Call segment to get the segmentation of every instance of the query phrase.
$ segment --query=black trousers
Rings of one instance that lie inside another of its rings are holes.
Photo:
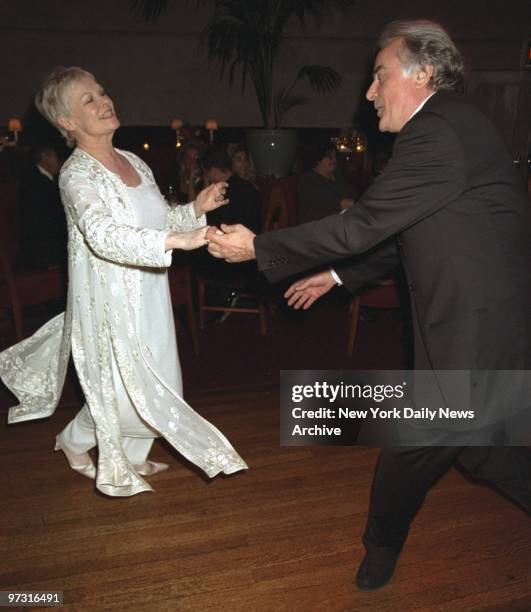
[[[466,447],[406,447],[383,449],[374,478],[368,522],[363,538],[366,547],[385,547],[400,551],[407,537],[411,523],[421,506],[428,491],[439,478],[457,461],[473,478],[495,486],[531,515],[531,451],[526,447],[495,446],[491,447],[470,446]]]

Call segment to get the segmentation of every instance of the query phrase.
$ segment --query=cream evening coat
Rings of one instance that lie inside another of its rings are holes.
[[[123,450],[111,366],[113,354],[128,394],[139,415],[171,443],[177,450],[211,477],[221,472],[231,473],[248,467],[221,432],[193,410],[176,391],[168,387],[158,375],[147,347],[140,344],[137,317],[139,306],[139,287],[143,268],[166,268],[171,262],[171,252],[165,252],[165,241],[168,230],[186,231],[205,226],[205,218],[196,219],[192,204],[168,209],[167,230],[148,229],[137,227],[126,187],[119,177],[85,152],[75,149],[60,173],[60,189],[68,223],[69,243],[69,285],[66,311],[49,321],[31,337],[0,353],[0,376],[21,403],[9,410],[8,423],[15,423],[53,415],[62,391],[70,352],[95,425],[98,444],[98,467],[96,485],[101,492],[113,496],[127,496],[152,489],[128,462]],[[157,189],[151,170],[135,155],[122,151],[145,181]]]

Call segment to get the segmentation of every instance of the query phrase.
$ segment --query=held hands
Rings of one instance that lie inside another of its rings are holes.
[[[210,228],[206,235],[209,253],[215,257],[224,259],[228,262],[233,263],[237,263],[255,259],[254,240],[256,235],[250,230],[241,224],[231,225],[222,224],[221,231],[214,227]]]
[[[197,218],[206,213],[228,203],[229,200],[224,197],[228,186],[227,182],[218,182],[207,187],[198,194],[194,204],[195,212]]]
[[[210,228],[206,226],[199,229],[185,232],[171,232],[167,234],[165,245],[166,250],[178,249],[187,250],[193,250],[201,247],[207,244],[206,236],[207,232]]]
[[[318,299],[334,287],[336,283],[330,271],[323,271],[296,282],[291,285],[284,295],[285,298],[288,299],[288,305],[292,306],[296,311],[302,307],[305,311]]]

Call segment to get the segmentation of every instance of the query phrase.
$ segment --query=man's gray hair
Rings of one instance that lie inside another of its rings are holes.
[[[35,98],[35,104],[40,113],[51,123],[56,127],[65,138],[69,146],[74,146],[74,141],[71,136],[58,122],[58,117],[62,116],[66,117],[70,117],[70,110],[68,104],[68,99],[71,85],[85,77],[93,77],[93,75],[80,67],[57,67],[47,76]]]
[[[385,27],[378,40],[378,48],[381,49],[397,38],[403,39],[403,45],[398,52],[401,63],[405,70],[409,71],[429,65],[433,65],[434,71],[429,84],[433,90],[446,89],[461,91],[464,89],[465,67],[461,54],[446,31],[439,24],[425,20],[416,20],[412,21],[393,21]]]

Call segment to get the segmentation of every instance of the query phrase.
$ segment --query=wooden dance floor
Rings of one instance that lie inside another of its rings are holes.
[[[451,470],[431,492],[415,523],[392,582],[378,593],[360,593],[352,582],[363,552],[361,543],[377,449],[348,447],[279,447],[278,389],[262,389],[204,394],[188,398],[196,409],[222,429],[246,460],[250,471],[207,481],[165,445],[157,441],[151,458],[169,462],[172,469],[149,479],[156,491],[122,499],[108,498],[96,492],[93,483],[70,470],[63,455],[52,452],[53,438],[81,405],[75,397],[63,399],[60,409],[48,420],[5,426],[6,393],[1,398],[0,455],[1,490],[0,590],[64,591],[65,610],[94,611],[112,610],[265,612],[414,611],[522,611],[531,609],[531,525],[525,513],[489,489],[469,482],[456,470]]]

